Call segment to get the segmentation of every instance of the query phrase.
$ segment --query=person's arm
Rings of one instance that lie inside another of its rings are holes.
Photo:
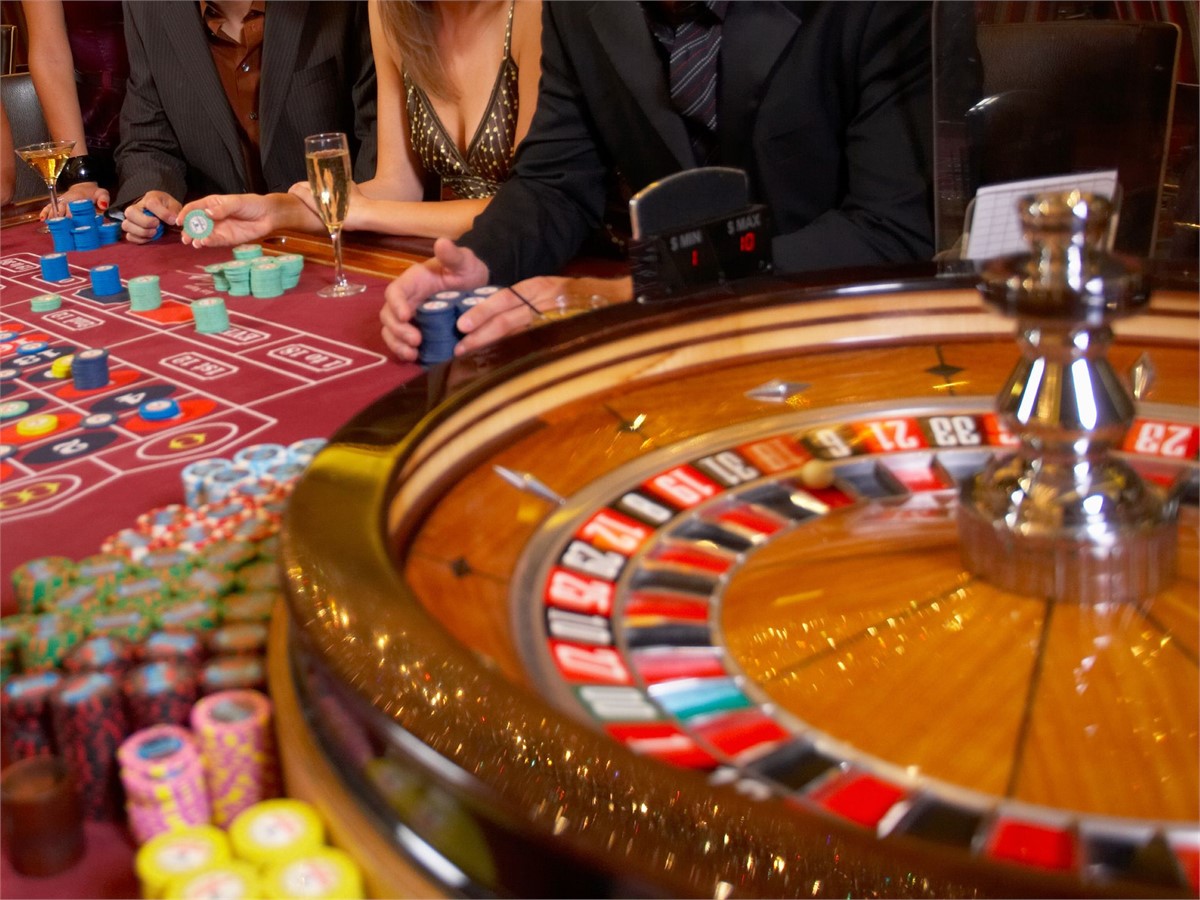
[[[68,38],[63,4],[58,0],[23,0],[22,7],[28,30],[28,65],[51,140],[74,140],[72,157],[87,157],[88,150],[74,73],[74,62]],[[59,194],[60,214],[69,216],[69,202],[78,199],[90,199],[101,209],[107,208],[110,195],[93,180],[73,183]],[[43,220],[53,213],[48,204],[41,213]]]
[[[174,224],[174,213],[180,207],[179,198],[185,197],[187,167],[184,156],[162,106],[155,82],[155,74],[144,48],[141,27],[144,14],[153,14],[155,3],[141,4],[124,3],[124,24],[130,69],[130,74],[121,114],[121,142],[116,154],[119,186],[114,205],[123,208],[153,192],[172,199],[175,207],[167,224]],[[173,77],[186,78],[186,63],[179,60],[179,68]],[[166,208],[161,198],[156,198],[156,205]]]

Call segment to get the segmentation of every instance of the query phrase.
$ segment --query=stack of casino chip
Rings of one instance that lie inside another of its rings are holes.
[[[90,269],[90,279],[93,292],[97,297],[110,296],[117,294],[122,291],[119,269],[115,264],[103,264]]]
[[[15,614],[0,618],[0,686],[20,671],[20,650],[29,628],[32,616],[28,614]]]
[[[97,228],[99,235],[100,245],[104,246],[116,244],[120,238],[122,229],[120,222],[113,221],[100,223]]]
[[[74,648],[62,661],[62,670],[69,675],[76,675],[91,672],[101,673],[116,679],[118,684],[128,670],[134,665],[137,653],[135,644],[114,635],[93,635]]]
[[[275,258],[282,270],[282,286],[284,290],[288,290],[298,285],[304,267],[304,257],[299,254],[283,254]]]
[[[126,674],[123,684],[131,729],[138,730],[159,724],[182,725],[186,723],[191,708],[198,696],[198,684],[195,671],[190,667],[171,661],[158,661],[143,664],[132,669]]]
[[[62,304],[62,299],[61,295],[54,293],[47,293],[32,297],[30,301],[30,308],[32,312],[38,313],[51,312],[60,308]]]
[[[86,624],[70,614],[49,612],[40,614],[34,619],[26,633],[20,648],[20,663],[23,671],[28,672],[57,668],[69,653],[83,641],[86,635]]]
[[[211,822],[211,804],[205,781],[204,766],[194,735],[183,726],[160,725],[136,730],[120,744],[117,752],[120,780],[125,789],[128,821],[135,840],[142,845],[159,834],[186,826],[205,825]]]
[[[298,900],[302,898],[361,898],[365,896],[361,871],[347,853],[334,847],[322,847],[291,859],[269,866],[261,876],[265,895],[282,900]]]
[[[291,797],[264,800],[249,807],[238,814],[228,828],[228,834],[235,856],[259,866],[268,866],[313,852],[323,846],[325,840],[324,825],[316,810],[309,804]]]
[[[130,311],[147,311],[158,309],[161,305],[162,300],[159,275],[142,275],[129,279],[127,284],[130,300]]]
[[[202,666],[198,678],[199,692],[205,696],[231,690],[249,690],[262,691],[266,689],[266,671],[263,657],[245,654],[216,656],[210,659]]]
[[[72,376],[74,389],[82,391],[95,390],[106,386],[110,383],[109,362],[109,355],[107,350],[102,348],[91,348],[75,353],[72,364]]]
[[[86,626],[89,634],[94,637],[112,637],[137,645],[146,639],[154,629],[154,618],[151,610],[152,604],[126,601],[100,609],[85,618]]]
[[[0,732],[13,761],[35,756],[48,756],[54,753],[53,732],[50,709],[50,699],[61,683],[63,677],[53,669],[15,676],[5,683],[0,693]]]
[[[113,820],[120,816],[121,808],[117,760],[117,749],[127,737],[128,731],[119,682],[110,675],[93,671],[67,677],[52,696],[50,701],[56,747],[72,770],[79,789],[85,817],[96,820]]]
[[[251,263],[249,258],[241,258],[224,263],[222,271],[227,285],[227,290],[231,296],[249,296],[251,292]]]
[[[413,319],[421,334],[421,343],[418,350],[418,364],[428,367],[451,359],[457,342],[456,325],[456,303],[461,295],[457,292],[441,292],[419,306]]]
[[[76,572],[76,563],[68,557],[56,556],[48,556],[34,559],[18,565],[12,572],[11,579],[20,611],[28,613],[37,612],[45,608],[45,602],[55,592],[73,580]]]
[[[248,446],[239,450],[234,454],[233,461],[235,467],[240,466],[249,471],[251,475],[260,478],[264,476],[272,466],[287,461],[289,451],[282,444],[274,443],[265,443]]]
[[[229,862],[231,858],[230,844],[226,833],[211,825],[203,824],[186,827],[155,836],[138,849],[134,862],[143,898],[165,898],[168,886],[177,880]],[[192,896],[203,897],[255,898],[263,894],[213,893]]]
[[[147,637],[138,649],[140,658],[144,663],[159,662],[171,662],[197,670],[202,663],[206,653],[206,645],[201,634],[187,631],[157,631]]]
[[[67,280],[71,277],[66,252],[59,251],[40,257],[41,279],[51,282],[58,282]]]
[[[65,253],[76,249],[74,236],[75,222],[69,217],[62,216],[47,218],[46,224],[52,239],[54,250],[59,253]]]
[[[50,376],[55,379],[64,380],[71,377],[72,373],[74,357],[72,353],[63,356],[57,357],[51,362]],[[81,425],[88,427],[82,420]]]
[[[211,798],[213,823],[221,827],[229,827],[237,816],[249,807],[278,795],[279,783],[277,753],[271,720],[271,703],[263,693],[251,690],[230,690],[211,694],[199,700],[192,709],[190,723],[201,752]]]
[[[72,228],[72,234],[75,250],[80,251],[88,251],[98,249],[100,245],[100,233],[93,220],[74,220],[78,223]]]
[[[94,224],[97,214],[93,201],[89,199],[77,199],[69,202],[68,206],[72,219],[80,223]]]
[[[75,616],[91,616],[104,606],[105,600],[101,590],[96,583],[81,580],[64,587],[61,591],[57,592],[52,599],[53,611],[63,613],[68,613]]]
[[[255,244],[243,244],[234,247],[232,252],[235,260],[252,260],[263,256],[263,251],[261,245]]]
[[[229,280],[225,273],[225,269],[226,263],[222,262],[204,266],[204,271],[213,277],[213,286],[214,290],[224,292],[229,290]]]
[[[253,260],[250,269],[250,285],[251,293],[255,298],[268,299],[283,296],[283,286],[282,281],[283,273],[279,264],[272,260],[263,258]]]
[[[215,334],[228,330],[230,323],[224,300],[219,297],[208,297],[198,299],[192,302],[191,309],[196,332],[202,334]]]

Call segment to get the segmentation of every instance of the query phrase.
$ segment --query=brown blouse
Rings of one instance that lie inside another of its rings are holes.
[[[489,103],[464,156],[441,122],[425,91],[413,83],[406,72],[403,76],[411,142],[427,175],[437,174],[442,181],[442,197],[452,199],[478,199],[492,196],[509,174],[514,150],[519,97],[518,88],[518,68],[511,54],[512,23],[515,0],[511,0],[508,14],[503,57]]]

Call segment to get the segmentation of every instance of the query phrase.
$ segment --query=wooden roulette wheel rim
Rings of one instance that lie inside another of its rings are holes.
[[[1108,698],[1079,715],[1116,710],[1105,736],[1132,724],[1137,736],[1114,749],[1106,772],[1129,770],[1130,791],[1096,791],[1110,778],[1073,741],[1089,727],[1062,715],[1028,717],[1035,653],[1014,667],[1013,650],[1045,630],[1045,599],[998,598],[985,585],[959,586],[943,532],[907,526],[906,502],[847,489],[848,508],[741,552],[708,608],[725,674],[783,734],[719,749],[707,769],[686,769],[630,750],[617,723],[587,713],[587,671],[555,664],[558,644],[589,642],[549,624],[546,582],[581,527],[623,493],[713,454],[828,429],[852,436],[881,421],[929,422],[933,417],[974,415],[979,423],[1016,357],[1011,322],[984,310],[969,280],[910,278],[832,290],[775,283],[646,310],[614,307],[521,335],[406,386],[355,417],[320,455],[292,498],[282,544],[291,624],[291,669],[275,675],[299,685],[300,706],[346,785],[325,807],[328,815],[366,815],[399,857],[432,859],[402,838],[420,831],[445,864],[436,878],[446,889],[516,894],[853,895],[1195,895],[1197,858],[1195,513],[1184,504],[1178,589],[1153,605],[1169,640],[1155,648],[1130,624],[1072,610],[1058,616],[1077,640],[1045,666],[1066,672],[1085,641],[1129,642],[1129,654],[1151,659],[1071,682]],[[1159,374],[1149,418],[1182,430],[1183,458],[1143,453],[1150,474],[1195,491],[1197,305],[1195,288],[1159,290],[1149,312],[1119,324],[1111,357],[1120,370],[1148,350]],[[969,596],[974,620],[949,601],[893,630],[883,652],[934,647],[905,657],[905,689],[879,674],[880,653],[860,654],[859,687],[846,674],[847,650],[879,615],[891,586],[928,603],[917,544],[937,545],[938,584]],[[809,650],[804,678],[774,679],[781,651],[806,644],[791,637],[762,642],[782,620],[798,627],[834,616],[843,622],[818,636],[835,652]],[[613,616],[611,649],[659,711],[672,709],[639,672],[634,645],[641,619]],[[704,749],[712,710],[661,717]],[[661,534],[628,554],[629,571],[654,573],[656,553],[680,544]],[[819,593],[825,607],[797,618],[789,608],[759,616],[760,602]],[[827,765],[776,770],[759,763],[797,747],[818,750]],[[854,455],[873,472],[909,459],[884,448]],[[1013,776],[1013,744],[1022,734],[1035,765]],[[810,543],[804,578],[778,574]],[[879,719],[908,696],[897,727],[879,728]],[[397,893],[396,881],[379,867],[376,893]],[[937,731],[937,705],[953,709],[953,727]],[[961,681],[953,678],[955,647],[965,647]],[[990,692],[996,703],[964,721]],[[782,463],[772,483],[797,474]],[[771,733],[761,722],[737,735]],[[703,534],[693,552],[713,549]]]

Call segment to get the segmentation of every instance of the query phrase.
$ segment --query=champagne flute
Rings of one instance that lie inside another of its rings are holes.
[[[29,145],[16,149],[16,154],[40,174],[49,191],[53,218],[59,216],[58,200],[56,187],[59,176],[75,145],[75,140],[45,142]],[[42,231],[49,231],[43,225]]]
[[[353,295],[365,290],[365,285],[349,283],[343,271],[341,240],[342,227],[349,207],[349,186],[351,178],[348,144],[345,133],[325,133],[305,137],[305,157],[309,183],[321,217],[330,235],[333,244],[335,264],[335,282],[317,293],[323,297],[341,297]]]

